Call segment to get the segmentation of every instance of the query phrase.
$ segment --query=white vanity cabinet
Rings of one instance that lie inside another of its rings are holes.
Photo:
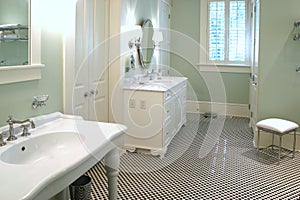
[[[180,129],[186,122],[186,78],[182,77],[168,77],[155,81],[151,81],[143,85],[136,84],[134,85],[125,85],[124,90],[124,123],[129,128],[125,134],[123,149],[132,152],[138,150],[143,150],[140,152],[148,152],[154,155],[160,155],[162,158],[166,152],[168,146],[172,139]]]

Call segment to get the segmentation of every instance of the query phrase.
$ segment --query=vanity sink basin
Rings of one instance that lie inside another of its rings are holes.
[[[31,138],[29,136],[26,140],[19,143],[9,148],[2,153],[0,157],[0,161],[10,164],[14,164],[18,165],[31,164],[38,162],[49,160],[54,160],[53,159],[66,157],[71,154],[73,150],[81,145],[81,142],[84,138],[75,132],[55,132],[53,133],[49,133],[35,137]]]
[[[153,83],[158,83],[165,84],[169,84],[173,83],[173,80],[167,79],[158,79],[156,80],[152,80]]]
[[[124,85],[123,89],[126,90],[134,90],[153,91],[159,91],[164,92],[171,89],[175,87],[182,82],[187,80],[188,79],[184,77],[164,76],[159,79],[149,80],[149,77],[146,78],[148,78],[147,82],[146,80],[139,80],[135,82],[133,81],[136,79],[132,80],[128,79],[124,81]]]

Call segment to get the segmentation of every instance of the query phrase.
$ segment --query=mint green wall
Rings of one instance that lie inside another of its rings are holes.
[[[300,0],[290,0],[286,1],[278,0],[261,0],[260,49],[259,59],[260,67],[259,91],[258,100],[258,112],[259,120],[268,117],[283,117],[298,122],[300,125],[300,73],[296,73],[295,68],[300,65],[300,41],[293,41],[292,36],[294,29],[293,22],[300,19]]]
[[[135,23],[135,24],[140,25],[142,25],[143,21],[148,18],[151,19],[154,25],[157,18],[157,0],[122,0],[122,7],[121,22],[121,26],[126,25],[126,20],[130,21],[125,17],[127,16],[127,12],[130,11],[134,13]]]
[[[16,23],[25,25],[28,24],[28,0],[0,0],[0,24]]]
[[[0,85],[0,92],[1,96],[0,101],[0,125],[6,125],[7,116],[11,114],[17,119],[24,119],[29,117],[36,116],[42,114],[54,112],[63,110],[62,99],[62,63],[63,59],[62,46],[62,39],[60,34],[57,34],[43,29],[42,34],[42,63],[47,66],[42,70],[42,79],[38,80],[15,83],[7,84]],[[31,105],[33,96],[40,94],[49,94],[50,98],[49,99],[46,107],[39,108],[34,110]]]
[[[142,26],[144,20],[149,19],[151,19],[152,22],[154,27],[156,27],[158,18],[157,19],[158,13],[157,7],[158,5],[158,0],[122,0],[121,15],[121,26],[135,25],[139,25]],[[140,74],[145,74],[146,70],[142,68],[141,68],[138,57],[139,56],[135,55],[134,54],[136,63],[135,61],[136,66],[135,70],[130,69],[128,73],[127,71],[125,74],[126,77],[131,77]],[[125,72],[125,67],[129,67],[129,60],[127,59],[126,58],[125,63],[120,64],[123,66]],[[128,50],[128,52],[122,52],[122,54],[125,53],[129,54],[128,42],[129,41],[124,41],[125,48]],[[129,16],[133,17],[131,20]],[[156,59],[154,58],[153,57],[152,61]],[[148,67],[151,68],[152,66]],[[123,32],[123,30],[120,31]]]
[[[190,0],[186,1],[180,0],[172,0],[171,21],[171,28],[173,31],[177,31],[190,37],[190,40],[194,40],[195,42],[199,43],[200,35],[200,0]],[[210,94],[204,81],[203,76],[208,77],[212,77],[214,72],[203,72],[199,73],[196,67],[192,66],[199,63],[199,49],[187,49],[187,51],[191,51],[195,56],[191,60],[196,63],[190,63],[182,59],[181,57],[174,54],[171,55],[171,67],[188,78],[191,85],[199,101],[210,101]],[[249,74],[229,73],[221,73],[225,88],[227,99],[225,100],[229,103],[248,104],[249,100]],[[174,47],[178,41],[174,39],[171,42],[171,52],[172,50],[172,44],[174,49],[179,47]],[[193,96],[191,91],[190,90],[187,98],[194,101]]]

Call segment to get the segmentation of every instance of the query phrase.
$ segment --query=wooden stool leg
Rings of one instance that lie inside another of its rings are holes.
[[[257,153],[259,151],[259,147],[260,137],[260,129],[258,127],[258,131],[257,142]]]
[[[295,157],[295,153],[296,139],[296,128],[294,131],[294,135],[293,148],[293,159]]]

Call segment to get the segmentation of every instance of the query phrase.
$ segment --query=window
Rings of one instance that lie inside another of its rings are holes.
[[[249,61],[251,49],[249,43],[250,34],[249,11],[248,0],[206,0],[205,3],[201,3],[201,33],[202,37],[199,39],[204,48],[202,49],[201,62],[206,64],[213,63],[227,65],[249,65]]]

